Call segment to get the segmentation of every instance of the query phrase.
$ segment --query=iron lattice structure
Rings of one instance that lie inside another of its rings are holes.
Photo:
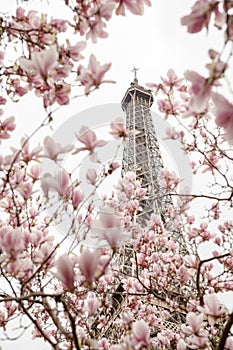
[[[172,203],[171,198],[165,189],[160,185],[159,181],[160,173],[163,168],[163,164],[158,143],[152,118],[150,108],[153,102],[153,97],[151,91],[139,86],[136,79],[135,80],[128,89],[122,101],[122,108],[126,113],[126,128],[134,132],[124,147],[122,165],[122,173],[124,174],[129,171],[133,171],[136,175],[137,179],[141,182],[143,188],[147,188],[147,198],[140,202],[143,211],[137,215],[137,221],[143,225],[149,220],[152,213],[156,213],[160,215],[163,221],[166,222],[167,220],[166,216],[167,208]]]
[[[127,90],[122,100],[122,108],[126,115],[126,128],[133,131],[133,135],[129,137],[128,141],[125,145],[123,152],[122,169],[122,176],[129,171],[133,171],[143,187],[147,189],[147,193],[146,198],[140,201],[141,212],[137,213],[136,221],[144,227],[150,218],[152,213],[158,214],[170,233],[170,237],[179,242],[180,252],[184,253],[187,252],[186,245],[180,232],[174,229],[169,213],[168,208],[173,205],[171,197],[168,192],[160,183],[160,173],[164,168],[158,141],[151,113],[150,108],[153,103],[153,96],[151,90],[146,89],[138,84],[136,75],[134,81]],[[126,246],[123,259],[125,267],[130,264],[130,260],[132,253],[130,253],[130,246]]]
[[[158,214],[169,232],[171,238],[180,243],[180,251],[184,253],[187,252],[186,246],[180,233],[174,229],[167,209],[172,205],[172,200],[167,190],[162,187],[160,183],[160,173],[163,169],[163,164],[158,142],[151,114],[150,108],[153,103],[153,98],[151,90],[146,89],[138,84],[135,70],[135,78],[126,92],[122,100],[122,108],[126,115],[126,127],[133,132],[124,146],[122,164],[122,176],[129,171],[133,171],[136,175],[137,179],[141,182],[142,187],[147,188],[147,193],[146,198],[140,201],[141,211],[137,213],[135,219],[141,226],[145,226],[150,219],[152,213]],[[113,324],[123,309],[127,297],[124,293],[123,284],[119,284],[117,288],[113,291],[112,300],[112,307],[111,312],[103,316],[108,319],[107,326],[97,331],[98,320],[94,326],[98,338],[106,337],[112,341],[119,335],[120,330],[116,329]],[[132,277],[134,273],[131,260],[134,255],[132,244],[127,242],[116,260],[123,274]],[[184,318],[182,312],[176,314],[172,314],[170,319],[163,323],[164,328],[179,332],[180,322]],[[170,311],[170,306],[166,303],[155,299],[154,303],[161,311],[166,309]],[[155,337],[159,331],[159,328],[151,330]],[[176,290],[176,282],[174,279],[174,290]]]

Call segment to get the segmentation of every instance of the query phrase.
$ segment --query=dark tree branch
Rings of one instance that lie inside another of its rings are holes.
[[[233,314],[232,312],[229,316],[228,320],[223,330],[220,340],[217,350],[224,350],[227,338],[231,328],[233,324]]]

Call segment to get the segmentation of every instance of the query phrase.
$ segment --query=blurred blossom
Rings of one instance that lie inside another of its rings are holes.
[[[31,59],[27,59],[23,57],[22,56],[19,60],[20,65],[27,73],[32,74],[38,74],[41,78],[46,79],[48,78],[48,75],[51,70],[52,69],[57,65],[58,55],[57,48],[56,50],[56,45],[52,45],[48,50],[36,51],[32,52],[31,55]]]
[[[63,254],[65,255],[60,256],[56,262],[57,272],[55,275],[63,284],[66,289],[70,291],[72,291],[74,288],[74,279],[75,281],[74,275],[74,271],[73,264],[70,258],[67,254]]]
[[[215,106],[212,110],[213,114],[216,116],[216,124],[221,127],[223,127],[226,133],[226,137],[227,141],[231,144],[233,144],[233,104],[229,102],[226,98],[221,95],[217,93],[212,93],[212,99],[215,105]]]

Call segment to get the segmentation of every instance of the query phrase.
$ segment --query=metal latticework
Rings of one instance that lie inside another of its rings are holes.
[[[138,85],[136,78],[126,92],[122,100],[122,108],[126,113],[126,123],[127,129],[133,131],[133,135],[129,137],[128,141],[125,145],[123,152],[122,169],[122,175],[129,171],[133,171],[143,187],[147,189],[147,193],[146,198],[140,201],[141,212],[137,213],[136,221],[144,227],[150,218],[152,213],[158,214],[170,233],[171,238],[175,239],[179,244],[181,253],[187,252],[186,245],[180,232],[175,230],[172,223],[168,209],[173,204],[171,197],[168,192],[160,183],[160,172],[164,169],[159,146],[151,113],[150,108],[153,102],[152,91]]]
[[[129,171],[135,172],[138,180],[140,180],[142,187],[147,188],[147,198],[140,202],[140,206],[143,208],[142,212],[138,214],[137,221],[142,224],[149,220],[152,213],[156,213],[159,214],[164,222],[166,221],[166,209],[171,203],[171,199],[166,190],[160,185],[159,181],[160,173],[163,168],[163,165],[158,143],[152,118],[150,108],[153,102],[153,97],[151,91],[139,86],[136,82],[131,84],[131,86],[127,91],[122,101],[122,107],[126,114],[126,125],[129,130],[134,131],[133,135],[129,137],[129,139],[125,146],[123,154],[122,169],[123,174]]]
[[[141,226],[145,226],[150,219],[152,213],[158,214],[165,225],[167,230],[171,233],[171,237],[177,241],[181,241],[182,250],[185,251],[184,242],[182,242],[180,233],[173,229],[167,209],[172,205],[171,195],[160,185],[160,173],[163,169],[163,165],[158,142],[150,110],[153,100],[152,91],[138,85],[136,77],[133,82],[126,92],[122,102],[122,108],[126,113],[126,127],[133,132],[125,144],[123,152],[122,169],[122,176],[129,171],[133,171],[143,187],[147,189],[146,198],[140,201],[140,206],[142,209],[137,215],[135,219]],[[102,328],[97,334],[97,338],[107,337],[110,341],[120,333],[112,325],[121,312],[127,297],[121,283],[113,292],[112,303],[113,306],[110,313],[106,317],[108,321],[107,326]],[[131,260],[134,256],[133,246],[129,243],[127,243],[118,258],[118,263],[121,267],[122,271],[125,276],[134,276],[133,266]],[[179,315],[171,315],[171,318],[163,323],[163,327],[169,330],[179,331],[180,321],[183,317],[182,313]],[[159,300],[155,304],[159,310],[170,309],[166,302],[163,306]],[[155,336],[159,331],[159,329],[154,328],[151,333]],[[97,326],[98,321],[94,324]]]

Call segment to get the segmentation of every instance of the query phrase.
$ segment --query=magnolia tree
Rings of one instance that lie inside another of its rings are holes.
[[[149,0],[101,0],[73,1],[65,0],[63,5],[71,14],[69,20],[57,19],[19,6],[14,14],[1,14],[1,98],[0,137],[2,146],[12,137],[18,118],[7,115],[7,105],[10,100],[16,103],[26,95],[35,93],[45,109],[39,126],[30,136],[21,138],[21,149],[11,147],[9,154],[0,154],[0,191],[1,195],[0,248],[1,289],[0,294],[0,322],[5,340],[18,339],[29,327],[33,338],[41,338],[53,349],[216,349],[233,349],[233,337],[231,331],[233,320],[233,310],[225,306],[222,295],[233,290],[232,224],[231,217],[233,190],[232,174],[233,112],[231,78],[233,27],[233,2],[229,0],[198,0],[181,22],[192,35],[202,30],[211,31],[215,25],[222,34],[222,47],[219,53],[210,48],[205,77],[191,70],[179,78],[172,69],[160,82],[147,84],[154,89],[159,110],[174,126],[167,131],[167,137],[179,141],[183,149],[190,157],[193,174],[203,180],[208,178],[209,186],[205,192],[179,192],[179,180],[175,174],[165,169],[160,173],[160,183],[174,199],[174,205],[168,207],[169,221],[163,222],[158,214],[153,214],[147,224],[142,226],[134,218],[140,211],[140,201],[146,198],[147,193],[133,173],[127,173],[118,183],[111,196],[103,195],[100,202],[96,203],[95,194],[102,182],[120,166],[113,153],[113,160],[99,166],[99,170],[86,169],[86,182],[93,188],[88,194],[83,192],[75,172],[66,170],[62,157],[68,154],[71,158],[83,154],[94,162],[99,162],[96,150],[106,145],[106,141],[99,139],[94,131],[84,125],[77,133],[77,142],[73,145],[60,145],[47,134],[45,129],[53,124],[53,113],[59,107],[64,109],[79,87],[87,95],[104,83],[110,64],[100,64],[95,56],[91,54],[87,68],[79,63],[88,40],[96,41],[106,37],[105,24],[115,14],[124,16],[129,11],[136,15],[142,15],[145,5],[151,5]],[[121,120],[112,121],[109,131],[114,138],[125,143],[132,132],[127,130]],[[132,272],[129,276],[119,262],[127,247],[132,248],[130,267]],[[44,139],[38,147],[33,148],[30,143],[39,130],[44,130]],[[43,172],[42,165],[45,160],[56,166],[57,172]],[[171,237],[171,230],[175,230],[186,244],[185,249]],[[83,242],[92,234],[99,246],[88,248]],[[62,236],[55,236],[56,226],[67,219]],[[81,40],[72,45],[69,39],[73,33]],[[200,218],[195,215],[195,207],[202,207]],[[207,248],[208,254],[202,254]]]

